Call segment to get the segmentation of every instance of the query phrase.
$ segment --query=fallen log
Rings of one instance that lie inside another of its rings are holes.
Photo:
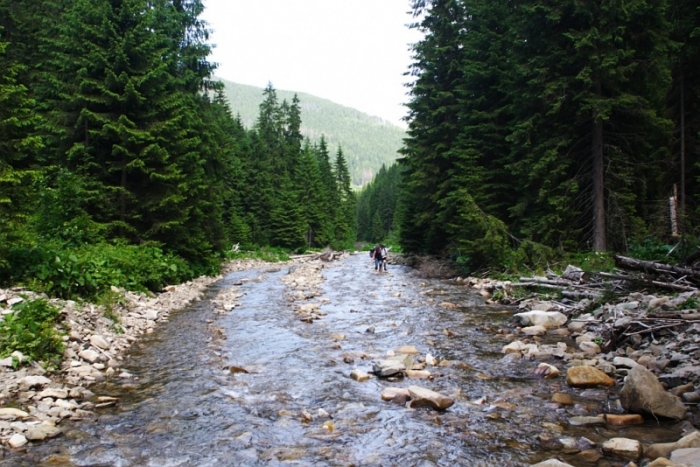
[[[628,281],[632,283],[642,284],[664,288],[679,291],[698,291],[697,287],[689,286],[678,284],[647,279],[634,276],[601,272],[593,273],[600,277]]]
[[[663,273],[668,273],[672,274],[690,276],[700,280],[700,271],[693,268],[686,267],[667,264],[650,261],[646,261],[617,255],[614,256],[615,263],[618,267],[635,270],[639,270],[647,272],[653,272],[658,274]]]

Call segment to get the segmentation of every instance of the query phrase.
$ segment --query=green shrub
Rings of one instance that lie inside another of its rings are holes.
[[[20,273],[14,278],[16,282],[31,284],[32,288],[43,291],[51,295],[69,299],[79,298],[94,299],[101,295],[112,286],[120,287],[134,291],[160,291],[165,285],[179,283],[194,277],[194,272],[185,260],[173,254],[163,252],[159,247],[100,243],[75,247],[61,247],[51,246],[25,251],[21,255],[25,262]]]
[[[60,310],[43,299],[20,302],[13,307],[14,313],[5,315],[4,320],[0,322],[0,357],[5,358],[15,351],[19,351],[32,361],[41,361],[47,364],[56,364],[60,361],[64,348],[60,332],[56,330],[60,317]]]
[[[269,262],[282,262],[290,260],[289,254],[290,255],[289,251],[285,249],[277,247],[265,247],[251,251],[241,251],[233,252],[229,251],[226,255],[228,259],[257,259]]]

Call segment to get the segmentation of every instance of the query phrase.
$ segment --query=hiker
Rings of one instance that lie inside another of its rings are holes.
[[[388,255],[386,247],[382,244],[378,244],[378,245],[374,247],[371,253],[371,257],[374,259],[375,271],[382,271],[382,269],[387,272],[386,265]]]

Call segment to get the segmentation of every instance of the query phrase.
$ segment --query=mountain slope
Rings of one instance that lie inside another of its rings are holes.
[[[309,137],[312,142],[317,142],[324,134],[333,159],[339,145],[342,147],[354,185],[362,185],[370,181],[383,164],[390,165],[398,156],[397,152],[406,133],[403,129],[377,117],[373,117],[354,109],[305,93],[296,93],[300,101],[302,117],[302,134]],[[263,89],[253,86],[239,84],[221,79],[225,86],[225,93],[234,115],[238,114],[245,126],[249,128],[253,126],[258,116],[259,106],[263,99]],[[279,101],[291,101],[295,93],[291,91],[276,90]]]

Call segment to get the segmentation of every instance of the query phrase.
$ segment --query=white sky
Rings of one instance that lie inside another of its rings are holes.
[[[399,120],[407,113],[403,105],[407,100],[405,83],[410,79],[403,75],[411,62],[409,44],[418,41],[419,34],[405,25],[411,22],[410,0],[203,0],[205,10],[202,17],[213,31],[209,43],[216,45],[209,60],[220,64],[215,75],[237,83],[265,87],[270,81],[275,89],[309,93],[387,120],[401,126],[406,126]]]

